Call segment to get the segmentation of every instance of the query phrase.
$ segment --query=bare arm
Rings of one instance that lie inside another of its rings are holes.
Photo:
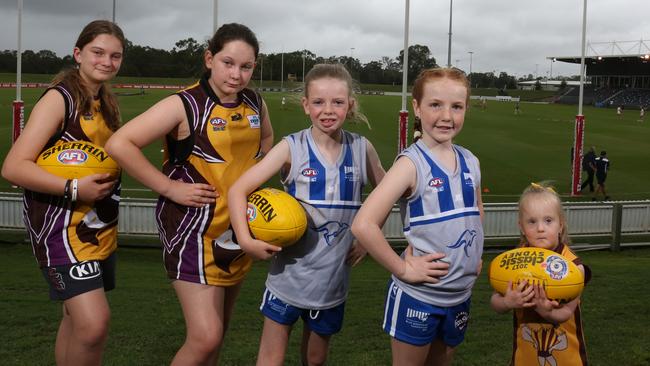
[[[283,165],[290,163],[290,153],[288,144],[284,139],[269,151],[269,152],[260,162],[249,169],[230,187],[228,194],[228,206],[231,223],[239,244],[242,249],[254,257],[260,259],[267,259],[276,252],[281,250],[281,248],[267,243],[260,240],[253,239],[250,234],[246,218],[247,198],[250,193],[265,182],[273,175],[280,171]]]
[[[171,180],[149,161],[143,154],[141,149],[171,132],[176,131],[178,136],[182,138],[189,135],[189,127],[182,102],[180,97],[173,95],[162,100],[132,120],[116,132],[109,140],[106,145],[106,150],[131,176],[156,192],[182,205],[198,207],[214,202],[217,195],[212,186],[198,183],[194,184]]]
[[[379,184],[369,196],[356,216],[352,226],[352,232],[357,239],[372,256],[389,271],[404,281],[414,283],[426,282],[435,283],[439,281],[439,277],[447,273],[448,264],[434,261],[443,257],[442,253],[430,254],[416,257],[412,256],[412,247],[407,247],[405,259],[400,258],[385,239],[381,230],[381,226],[395,203],[406,191],[414,189],[416,176],[415,167],[410,159],[403,157],[398,159]]]
[[[65,117],[65,103],[62,95],[55,90],[49,90],[38,102],[33,109],[25,129],[12,147],[7,155],[2,167],[2,176],[9,181],[24,188],[34,191],[54,195],[63,196],[66,179],[54,175],[40,168],[35,162],[48,141],[61,126]],[[94,174],[78,180],[78,200],[90,202],[103,198],[111,192],[115,180],[109,179],[110,174]]]

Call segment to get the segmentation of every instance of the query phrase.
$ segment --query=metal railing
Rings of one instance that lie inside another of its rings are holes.
[[[611,238],[611,247],[616,251],[619,247],[623,236],[650,234],[650,200],[642,201],[609,201],[603,202],[563,203],[569,225],[569,234],[573,238],[602,236]],[[155,222],[155,199],[145,199],[123,198],[120,205],[118,232],[122,235],[139,236],[158,236]],[[517,225],[518,212],[516,203],[485,203],[484,231],[486,239],[509,239],[516,238],[521,234]],[[18,194],[5,193],[0,196],[0,230],[24,230],[22,196]],[[383,228],[386,238],[392,242],[399,242],[404,240],[399,210],[396,205],[391,212]]]

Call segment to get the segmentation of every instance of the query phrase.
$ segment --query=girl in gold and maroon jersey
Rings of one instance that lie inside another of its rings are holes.
[[[515,366],[550,365],[564,366],[587,365],[587,357],[580,308],[580,297],[565,303],[548,300],[542,286],[527,286],[525,281],[509,288],[504,296],[495,292],[491,299],[492,308],[499,313],[505,313],[513,309],[514,337],[511,364]],[[567,224],[560,198],[556,192],[549,186],[533,183],[523,193],[519,202],[519,224],[522,234],[521,246],[542,248],[555,251],[576,264],[585,275],[585,284],[591,278],[591,271],[568,247],[569,241]]]
[[[130,175],[160,194],[156,212],[156,218],[162,243],[165,268],[180,301],[185,317],[187,333],[185,342],[172,361],[172,365],[187,365],[210,364],[216,362],[221,344],[243,279],[251,265],[251,259],[243,253],[232,233],[227,206],[228,188],[273,145],[273,136],[270,121],[265,104],[259,94],[246,88],[251,79],[259,49],[258,41],[252,31],[245,26],[233,23],[221,26],[210,41],[204,59],[207,72],[197,83],[161,101],[127,124],[111,138],[106,147],[108,151]],[[142,153],[141,148],[163,138],[165,143],[165,156],[162,171],[152,165]]]
[[[120,189],[118,181],[106,174],[95,174],[81,178],[67,180],[49,173],[34,163],[42,151],[57,144],[81,144],[86,141],[102,146],[119,126],[120,121],[117,101],[106,84],[116,75],[121,65],[125,40],[122,30],[114,23],[107,21],[93,21],[82,30],[72,52],[77,67],[61,72],[55,79],[34,107],[24,130],[8,154],[2,168],[3,177],[24,189],[24,219],[37,261],[50,288],[50,298],[63,301],[63,317],[58,330],[55,349],[56,364],[100,364],[109,327],[110,311],[105,292],[113,288],[115,280],[115,252],[117,244],[117,219]]]

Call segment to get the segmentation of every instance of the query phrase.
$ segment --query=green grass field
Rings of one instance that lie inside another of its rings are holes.
[[[570,185],[570,149],[573,143],[574,116],[577,112],[576,106],[549,104],[521,103],[522,115],[514,115],[514,104],[507,102],[489,102],[487,110],[474,107],[469,109],[464,128],[456,142],[472,150],[481,161],[482,186],[490,191],[483,196],[486,202],[515,201],[524,187],[532,181],[551,180],[561,193],[568,194]],[[584,112],[586,117],[585,148],[594,145],[598,151],[607,150],[611,163],[611,171],[607,181],[609,194],[614,200],[646,199],[650,197],[650,170],[646,167],[650,159],[650,151],[647,147],[650,140],[650,120],[643,123],[638,121],[637,111],[628,111],[622,120],[618,119],[613,110],[587,107]],[[349,125],[345,128],[366,135],[377,149],[385,168],[389,168],[395,156],[397,143],[397,113],[400,108],[401,98],[394,96],[363,96],[359,97],[361,107],[371,122],[372,130],[363,125]],[[280,108],[281,93],[265,93],[264,98],[268,104],[277,142],[283,136],[308,126],[309,122],[298,103],[299,94],[292,94],[288,97],[293,102],[284,110]],[[119,97],[123,118],[126,122],[167,95],[170,91],[150,90],[144,95]],[[11,102],[15,96],[14,89],[0,89],[0,159],[4,159],[10,145],[11,127]],[[123,196],[140,197],[151,197],[150,193],[137,191],[142,187],[125,175]],[[27,117],[42,90],[23,89]],[[157,166],[161,164],[160,142],[146,148],[146,153]],[[0,179],[0,190],[12,190],[8,182]],[[279,181],[275,179],[269,184],[277,186]],[[154,79],[151,83],[170,81]]]
[[[650,264],[650,249],[626,249],[618,254],[605,251],[581,252],[580,256],[592,269],[594,276],[583,295],[583,319],[590,364],[596,366],[622,365],[639,366],[650,364],[650,351],[647,344],[650,337],[648,305],[650,296],[644,289]],[[118,253],[117,288],[108,295],[112,311],[111,329],[104,361],[104,365],[167,365],[184,339],[184,324],[181,311],[173,291],[165,278],[159,250],[149,249],[121,248]],[[53,345],[61,310],[60,305],[47,299],[47,289],[27,244],[0,243],[0,342],[0,357],[2,365],[53,365]],[[387,272],[367,257],[352,273],[350,293],[342,332],[333,337],[329,365],[390,365],[389,338],[381,329]],[[507,365],[511,350],[511,315],[498,315],[489,308],[490,287],[484,272],[475,285],[472,301],[472,316],[465,341],[458,349],[455,365]],[[254,365],[263,320],[258,310],[266,274],[267,263],[257,262],[243,285],[221,358],[221,365]],[[292,335],[286,365],[299,365],[299,342],[302,326],[297,325]],[[485,254],[486,266],[495,254]]]

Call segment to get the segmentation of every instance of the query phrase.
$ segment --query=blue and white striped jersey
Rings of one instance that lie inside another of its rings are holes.
[[[308,222],[306,233],[298,243],[285,248],[272,259],[266,285],[272,293],[285,302],[297,307],[311,309],[327,309],[343,303],[347,297],[350,267],[344,263],[353,240],[353,236],[350,229],[353,220],[361,205],[361,193],[367,181],[366,166],[366,139],[358,134],[342,131],[342,148],[338,160],[331,165],[320,153],[309,128],[290,135],[284,138],[289,144],[291,156],[291,167],[283,181],[286,191],[299,200],[307,212]]]
[[[408,294],[424,302],[443,307],[454,306],[468,299],[477,276],[477,268],[482,255],[484,236],[476,192],[481,180],[478,159],[467,149],[454,145],[457,167],[455,172],[449,172],[439,163],[424,142],[420,140],[403,151],[400,155],[409,159],[416,165],[417,185],[412,195],[400,202],[405,237],[413,248],[413,252],[415,256],[436,252],[441,252],[447,255],[441,260],[450,263],[449,272],[438,284],[408,284],[393,276],[396,283]]]

